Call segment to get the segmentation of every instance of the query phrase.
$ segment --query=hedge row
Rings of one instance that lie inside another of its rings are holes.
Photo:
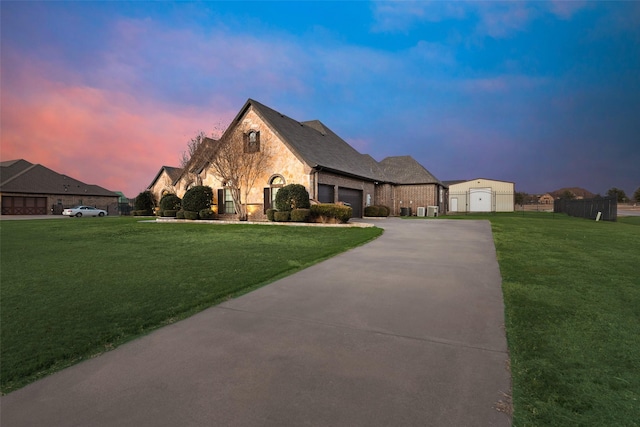
[[[390,208],[386,206],[380,205],[372,205],[374,206],[369,206],[365,207],[364,212],[364,216],[369,217],[388,217],[390,214]]]
[[[333,223],[337,222],[342,223],[347,223],[353,214],[352,208],[347,206],[334,204],[319,204],[311,206],[311,216],[315,222],[329,223]]]
[[[352,208],[347,206],[334,204],[320,204],[316,205],[311,205],[310,209],[294,209],[290,211],[280,211],[273,209],[268,209],[266,213],[268,221],[283,222],[291,221],[294,222],[310,222],[333,223],[347,223],[352,216]]]

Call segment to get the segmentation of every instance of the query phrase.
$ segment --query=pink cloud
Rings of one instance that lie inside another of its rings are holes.
[[[37,163],[90,184],[95,184],[114,191],[123,191],[128,197],[134,197],[148,185],[162,165],[178,166],[180,155],[190,137],[200,130],[211,132],[218,116],[226,123],[231,117],[227,111],[217,111],[209,106],[180,107],[155,102],[151,99],[141,99],[121,91],[110,91],[84,85],[65,84],[49,80],[47,70],[49,64],[36,64],[13,57],[17,62],[12,63],[17,77],[9,84],[4,84],[1,96],[2,107],[2,160],[23,158],[33,163]]]

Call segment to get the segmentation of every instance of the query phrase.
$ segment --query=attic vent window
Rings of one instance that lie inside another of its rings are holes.
[[[246,134],[244,136],[244,148],[246,153],[252,153],[260,151],[260,131],[251,130]]]

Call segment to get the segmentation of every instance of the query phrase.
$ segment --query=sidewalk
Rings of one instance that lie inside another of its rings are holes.
[[[24,426],[474,426],[510,426],[510,418],[496,409],[510,390],[500,277],[488,221],[404,220],[391,218],[372,221],[386,230],[379,239],[252,292],[164,328],[103,355],[70,368],[3,397],[0,423],[3,427]]]

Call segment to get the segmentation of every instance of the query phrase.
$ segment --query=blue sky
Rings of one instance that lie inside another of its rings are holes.
[[[487,178],[516,182],[516,191],[540,193],[566,187],[581,187],[603,195],[611,187],[623,188],[629,196],[640,186],[640,2],[387,2],[17,2],[0,2],[2,47],[2,160],[24,158],[88,182],[133,196],[146,188],[162,165],[177,166],[188,139],[200,130],[210,133],[225,127],[248,98],[253,98],[293,118],[303,120],[319,119],[358,150],[380,160],[387,156],[411,155],[441,180]]]

